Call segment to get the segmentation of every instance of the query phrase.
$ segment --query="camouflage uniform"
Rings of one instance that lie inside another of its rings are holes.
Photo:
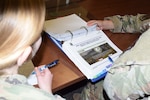
[[[135,16],[131,15],[127,15],[123,16],[118,15],[110,17],[103,18],[106,20],[112,20],[114,24],[115,27],[114,30],[110,30],[114,33],[119,33],[117,32],[121,33],[119,32],[124,33],[135,33],[139,32],[142,33],[144,32],[149,28],[150,24],[150,14],[138,14]]]
[[[18,74],[14,75],[6,75],[0,76],[0,100],[65,100],[58,95],[54,95],[52,94],[39,89],[40,88],[35,88],[32,86],[27,84],[27,80],[26,77],[25,77],[21,75]]]
[[[121,58],[117,59],[112,67],[109,71],[104,80],[105,81],[101,81],[94,84],[90,83],[88,83],[82,92],[80,96],[78,95],[78,100],[103,100],[103,87],[106,92],[106,93],[111,100],[150,100],[150,69],[150,42],[150,15],[138,14],[135,16],[130,15],[120,16],[120,15],[104,18],[107,19],[112,20],[115,26],[115,29],[110,31],[115,32],[120,32],[125,33],[130,32],[128,33],[144,32],[140,37],[133,47],[129,50],[125,51],[120,57]],[[74,96],[75,99],[77,96],[75,95]]]

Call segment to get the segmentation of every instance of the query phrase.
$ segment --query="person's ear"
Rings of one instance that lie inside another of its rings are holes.
[[[17,61],[17,65],[20,66],[26,61],[32,52],[32,47],[30,46],[28,46],[19,57]]]

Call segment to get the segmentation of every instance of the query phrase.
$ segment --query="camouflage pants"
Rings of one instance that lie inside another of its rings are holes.
[[[89,82],[85,87],[82,92],[80,96],[80,99],[78,100],[104,100],[103,97],[103,84],[102,86],[103,82],[104,81],[101,81],[95,84],[93,84]],[[75,100],[77,100],[76,98]]]

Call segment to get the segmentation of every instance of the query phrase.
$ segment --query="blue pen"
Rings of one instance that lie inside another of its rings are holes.
[[[57,65],[59,60],[56,60],[52,62],[40,68],[39,67],[39,71],[43,71],[44,69],[52,67],[56,65]],[[34,71],[30,74],[36,74],[36,72]]]
[[[108,55],[108,59],[112,64],[114,62],[112,58],[109,56]]]

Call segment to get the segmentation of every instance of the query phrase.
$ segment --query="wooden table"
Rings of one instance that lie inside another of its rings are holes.
[[[87,78],[85,78],[85,77],[78,69],[69,59],[52,41],[47,37],[45,33],[42,36],[43,40],[40,48],[33,60],[34,65],[36,66],[44,64],[47,64],[57,59],[59,59],[59,64],[56,66],[50,69],[53,75],[53,83],[52,88],[53,92],[55,92],[69,86],[79,82]],[[111,32],[107,31],[105,31],[105,32],[110,39],[122,50],[124,51],[125,50],[138,38],[140,34],[134,34],[136,35],[130,34],[112,34]],[[86,20],[89,18],[90,20],[90,14],[85,10],[81,7],[77,6],[73,8],[68,8],[69,6],[65,7],[63,7],[62,10],[58,11],[58,8],[56,11],[58,12],[51,12],[51,9],[48,9],[47,12],[46,19],[54,18],[55,17],[64,16],[70,14],[75,13],[79,15],[84,19]],[[68,10],[63,10],[66,9]],[[52,15],[54,16],[51,16]]]

